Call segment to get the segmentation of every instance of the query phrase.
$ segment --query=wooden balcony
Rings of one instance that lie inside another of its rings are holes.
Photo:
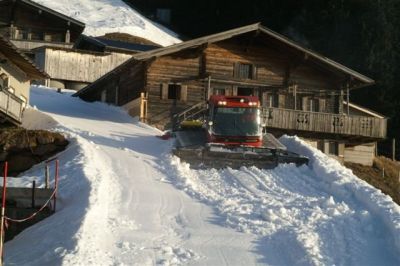
[[[72,48],[73,44],[72,43],[56,42],[51,42],[36,40],[27,40],[11,39],[10,41],[19,49],[25,51],[29,51],[36,48],[46,46],[58,47],[63,48]]]
[[[262,117],[267,129],[274,129],[284,133],[293,133],[301,136],[310,137],[340,139],[359,139],[364,141],[369,140],[377,140],[386,138],[387,128],[387,119],[367,116],[350,116],[339,114],[313,112],[276,108],[270,108],[262,107]]]
[[[22,120],[23,102],[23,101],[11,93],[6,90],[0,90],[0,122],[4,116],[7,120],[15,124],[20,124]]]

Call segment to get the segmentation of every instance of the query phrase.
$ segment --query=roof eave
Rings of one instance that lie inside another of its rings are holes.
[[[82,32],[86,25],[82,22],[75,19],[67,16],[54,10],[47,7],[39,4],[30,0],[21,0],[21,2],[22,2],[35,7],[42,10],[61,18],[75,24],[76,25],[83,28],[82,30]]]

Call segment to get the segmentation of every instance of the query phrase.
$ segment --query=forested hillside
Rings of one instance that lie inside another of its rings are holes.
[[[268,27],[295,40],[305,46],[321,53],[376,80],[376,85],[352,93],[351,100],[356,103],[366,106],[384,114],[391,118],[389,122],[389,138],[395,137],[400,141],[400,81],[398,77],[400,73],[400,0],[311,0],[307,1],[287,0],[249,0],[245,1],[215,0],[189,1],[185,0],[126,0],[138,8],[146,15],[151,15],[155,13],[156,8],[171,8],[171,27],[178,32],[190,38],[212,33],[255,22],[259,22]],[[381,147],[381,153],[390,152],[383,143]]]

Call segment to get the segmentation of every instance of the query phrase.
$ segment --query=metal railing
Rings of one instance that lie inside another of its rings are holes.
[[[205,112],[207,107],[207,103],[204,101],[196,104],[188,108],[181,112],[174,115],[173,118],[173,129],[177,128],[181,122],[190,119],[196,119],[203,118],[204,112]]]

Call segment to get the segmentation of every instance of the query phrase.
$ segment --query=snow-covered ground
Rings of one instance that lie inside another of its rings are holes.
[[[146,18],[121,0],[32,0],[35,2],[87,24],[83,33],[92,36],[100,36],[109,33],[120,32],[129,34],[147,39],[155,43],[165,46],[171,45],[180,42],[176,33]]]
[[[282,165],[273,170],[262,170],[258,168],[194,170],[169,154],[172,142],[156,138],[161,132],[137,121],[118,108],[99,103],[86,103],[70,96],[70,92],[61,94],[43,87],[31,87],[31,104],[37,106],[27,110],[24,119],[25,127],[57,130],[67,135],[72,142],[67,150],[60,154],[61,175],[58,211],[51,217],[24,231],[5,246],[5,262],[10,265],[174,265],[181,264],[202,265],[400,265],[400,207],[389,198],[356,177],[347,169],[296,138],[286,137],[281,140],[291,149],[311,158],[310,166]],[[36,166],[21,178],[9,182],[15,185],[29,185],[33,178],[42,182],[42,166]]]

